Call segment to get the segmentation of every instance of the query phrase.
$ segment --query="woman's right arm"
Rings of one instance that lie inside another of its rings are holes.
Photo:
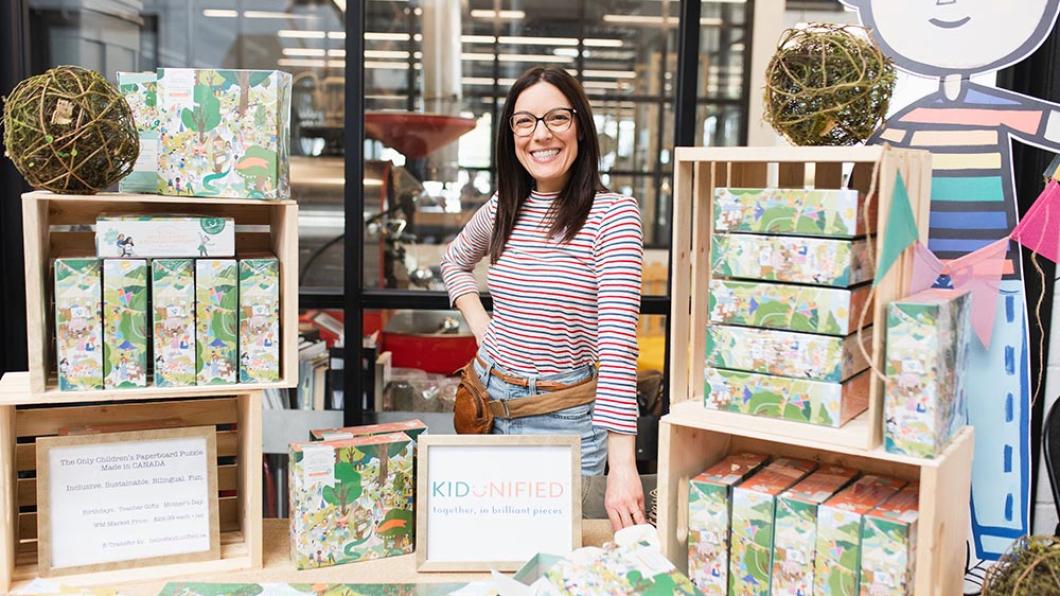
[[[483,307],[472,271],[488,250],[496,213],[496,196],[481,207],[454,240],[449,245],[441,261],[441,272],[451,303],[460,311],[476,338],[481,346],[491,318]]]

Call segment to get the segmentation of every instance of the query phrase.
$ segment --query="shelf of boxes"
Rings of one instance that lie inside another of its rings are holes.
[[[28,391],[52,404],[67,401],[107,401],[126,398],[120,392],[133,391],[127,399],[219,395],[277,387],[293,387],[297,385],[298,248],[297,203],[291,200],[271,201],[244,199],[181,197],[143,194],[103,193],[92,195],[60,195],[37,190],[22,196],[28,340]],[[52,262],[55,258],[91,256],[95,254],[95,235],[84,226],[93,226],[100,214],[143,215],[185,215],[233,218],[236,226],[236,258],[243,254],[270,252],[278,258],[280,270],[280,312],[281,346],[280,379],[273,383],[176,387],[156,387],[152,385],[132,390],[60,391],[57,386],[55,359]]]

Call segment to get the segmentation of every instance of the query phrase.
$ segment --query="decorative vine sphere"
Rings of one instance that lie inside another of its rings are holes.
[[[895,80],[894,64],[868,39],[866,31],[861,27],[813,24],[805,28],[786,30],[767,69],[765,95],[765,119],[780,133],[796,146],[817,145],[846,146],[865,141],[879,127],[886,115]]]
[[[4,139],[6,154],[31,186],[59,193],[90,194],[106,189],[131,171],[139,155],[139,139],[131,109],[119,91],[98,72],[73,66],[60,66],[21,82],[5,100],[4,125]]]
[[[987,570],[984,580],[982,591],[983,596],[998,596],[1052,594],[1060,594],[1060,538],[1049,535],[1023,536],[1014,542],[1007,553],[994,565]]]

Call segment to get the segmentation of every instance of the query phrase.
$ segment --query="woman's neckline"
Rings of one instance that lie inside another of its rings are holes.
[[[531,198],[546,200],[552,200],[558,197],[561,193],[560,191],[550,192],[542,192],[535,189],[532,189],[530,193]]]

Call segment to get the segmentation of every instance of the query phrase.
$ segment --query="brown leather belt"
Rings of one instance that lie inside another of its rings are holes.
[[[495,418],[509,419],[546,414],[594,402],[596,395],[597,378],[593,378],[574,384],[540,381],[535,387],[548,392],[535,395],[507,400],[498,400],[490,399],[487,404]],[[490,373],[501,380],[520,387],[526,387],[530,384],[526,379],[512,376],[501,372],[494,367]],[[479,365],[487,367],[479,358]]]
[[[529,387],[529,381],[525,378],[506,374],[498,369],[495,365],[490,371],[491,375],[507,383],[521,387]],[[547,391],[557,391],[576,386],[583,383],[570,384],[552,381],[538,381],[535,386],[539,389]],[[483,361],[480,357],[476,356],[477,363],[484,369],[489,368],[487,363]]]

